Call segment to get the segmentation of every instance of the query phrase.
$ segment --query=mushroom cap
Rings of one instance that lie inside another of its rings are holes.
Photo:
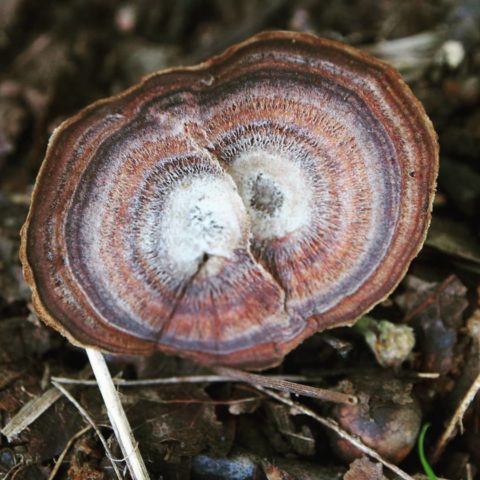
[[[268,32],[256,35],[197,66],[159,71],[122,93],[95,103],[61,124],[53,134],[35,186],[29,214],[22,231],[21,259],[38,316],[77,344],[125,354],[148,354],[158,349],[202,362],[258,369],[278,364],[287,353],[314,332],[349,324],[387,296],[395,288],[424,241],[430,218],[438,166],[438,147],[435,132],[421,104],[392,67],[347,45],[302,33]]]

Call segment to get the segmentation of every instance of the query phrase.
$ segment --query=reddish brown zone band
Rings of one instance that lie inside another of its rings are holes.
[[[279,52],[286,49],[305,52],[307,56],[321,57],[349,67],[353,71],[358,70],[359,76],[372,75],[381,80],[401,115],[408,118],[417,137],[416,149],[418,158],[423,160],[414,178],[409,179],[406,171],[402,180],[422,183],[429,187],[421,199],[424,208],[419,209],[410,229],[409,242],[400,246],[401,239],[394,239],[392,247],[398,253],[396,258],[387,260],[388,264],[375,272],[369,280],[372,287],[368,295],[363,289],[344,299],[333,309],[310,319],[308,326],[299,336],[281,345],[267,343],[229,354],[228,359],[211,354],[184,352],[190,357],[206,363],[225,363],[247,367],[259,368],[278,363],[286,353],[316,330],[349,323],[387,295],[396,285],[421,246],[428,226],[437,168],[438,149],[435,135],[422,107],[392,68],[370,57],[335,42],[320,40],[310,35],[273,32],[259,35],[229,50],[222,55],[192,69],[178,69],[156,74],[126,92],[94,104],[60,126],[52,139],[34,191],[32,206],[22,234],[22,259],[27,280],[34,291],[34,305],[40,317],[78,344],[96,346],[109,351],[134,354],[151,352],[157,345],[120,331],[101,319],[86,300],[81,306],[96,323],[78,325],[71,322],[72,312],[69,306],[56,304],[47,286],[56,272],[52,269],[45,271],[35,263],[51,249],[64,252],[65,244],[49,245],[52,240],[62,239],[63,222],[59,220],[53,223],[54,232],[41,227],[53,224],[50,220],[53,213],[68,209],[68,200],[72,196],[74,188],[68,179],[79,177],[86,167],[86,162],[102,140],[119,131],[128,123],[142,105],[166,93],[171,94],[172,87],[180,92],[190,89],[205,89],[198,80],[207,74],[215,76],[221,71],[223,83],[247,73],[256,66],[242,63],[245,53],[266,51]],[[402,140],[388,120],[383,125],[395,143],[400,145]],[[293,68],[291,63],[272,58],[272,75],[276,69]],[[56,177],[57,171],[63,171],[64,175],[55,190],[51,189],[48,180]],[[369,105],[368,91],[343,85],[362,97]],[[67,286],[78,299],[83,297],[82,290],[73,282]],[[98,130],[95,125],[103,121],[108,114],[112,121]],[[62,270],[62,255],[52,264],[58,272]],[[339,78],[325,72],[325,76],[338,83]],[[377,108],[373,113],[380,119],[385,117]],[[37,204],[49,205],[50,209],[38,210]],[[298,64],[296,68],[308,70],[308,65]],[[178,353],[173,349],[162,346],[163,351]],[[81,154],[76,153],[83,142]]]

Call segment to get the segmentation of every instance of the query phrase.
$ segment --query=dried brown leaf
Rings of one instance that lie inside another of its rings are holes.
[[[450,372],[455,365],[455,348],[458,338],[458,334],[464,323],[463,314],[468,305],[466,297],[467,289],[456,276],[452,275],[440,283],[428,283],[416,277],[408,277],[406,284],[407,290],[403,295],[397,296],[396,300],[405,311],[405,320],[414,327],[416,333],[417,347],[421,354],[419,370],[430,372],[438,372],[444,374]]]
[[[356,460],[351,463],[348,472],[344,475],[343,480],[386,480],[386,478],[383,474],[383,469],[381,464],[373,462],[366,457],[361,458]]]

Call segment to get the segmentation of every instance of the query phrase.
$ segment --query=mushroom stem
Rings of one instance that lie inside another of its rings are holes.
[[[133,480],[149,480],[149,476],[145,465],[124,410],[118,393],[116,389],[104,358],[101,352],[92,348],[85,348],[106,407],[108,415],[117,439],[126,461],[128,468]]]

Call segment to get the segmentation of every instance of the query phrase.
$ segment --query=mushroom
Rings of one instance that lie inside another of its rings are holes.
[[[21,257],[38,316],[76,343],[112,352],[148,354],[158,349],[202,362],[259,369],[280,363],[284,355],[312,333],[352,322],[391,292],[422,245],[429,222],[437,168],[437,142],[432,126],[420,104],[392,67],[346,45],[301,33],[271,32],[259,34],[198,66],[157,72],[127,91],[87,107],[55,130],[36,183],[29,215],[22,232]]]
[[[349,324],[387,296],[397,285],[423,243],[430,219],[438,166],[437,138],[422,106],[392,67],[347,45],[302,33],[265,31],[198,65],[156,72],[126,91],[93,104],[60,125],[53,134],[34,189],[30,210],[22,232],[21,258],[38,316],[80,346],[127,354],[149,354],[157,350],[190,358],[205,364],[260,369],[278,364],[286,354],[314,332]]]

